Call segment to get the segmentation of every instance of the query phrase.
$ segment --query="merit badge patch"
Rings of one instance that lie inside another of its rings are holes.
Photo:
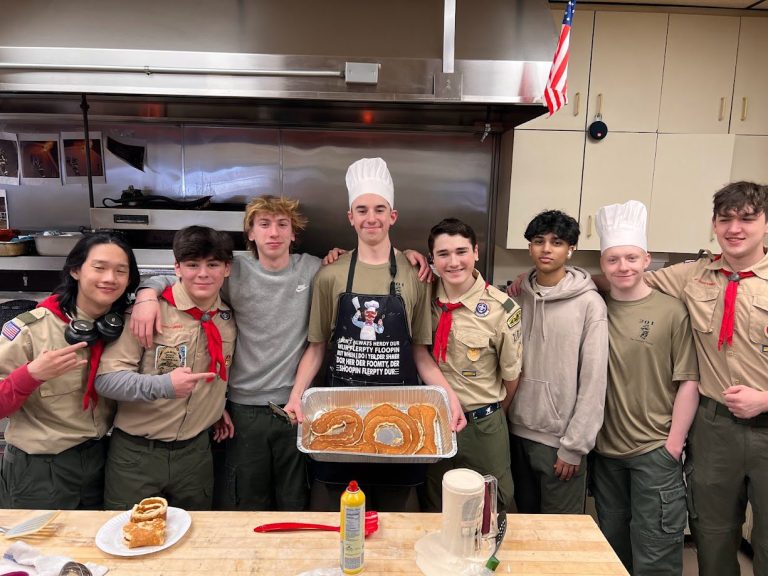
[[[2,336],[11,341],[15,339],[21,331],[21,328],[15,324],[12,320],[8,320],[3,326],[2,331]]]
[[[476,307],[475,311],[475,315],[479,317],[486,317],[489,313],[489,305],[485,302],[479,302]]]
[[[509,317],[507,320],[507,327],[512,328],[520,322],[521,317],[522,313],[522,309],[519,309],[511,315]]]
[[[474,362],[478,360],[480,357],[480,349],[476,348],[469,348],[467,352],[467,357],[470,361]]]
[[[187,346],[182,344],[176,347],[172,346],[158,346],[156,350],[155,361],[155,369],[159,375],[166,374],[180,367],[186,367]]]
[[[223,320],[230,320],[232,316],[230,311],[226,310],[222,310],[220,313],[220,318]]]

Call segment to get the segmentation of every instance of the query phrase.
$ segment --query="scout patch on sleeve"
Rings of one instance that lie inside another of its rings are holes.
[[[512,314],[508,317],[507,322],[507,327],[512,328],[520,322],[522,313],[522,309],[518,309]]]
[[[15,324],[13,320],[9,320],[3,325],[2,332],[2,336],[8,340],[13,341],[18,335],[21,331],[21,328]]]
[[[220,318],[223,320],[230,320],[231,318],[231,312],[230,312],[227,310],[222,310],[220,313]]]
[[[183,344],[178,346],[159,346],[156,348],[155,361],[155,369],[159,375],[168,373],[180,367],[186,367],[187,346]]]

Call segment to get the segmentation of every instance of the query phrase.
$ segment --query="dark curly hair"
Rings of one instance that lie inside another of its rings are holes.
[[[570,245],[576,245],[578,241],[580,233],[579,223],[574,218],[563,212],[558,210],[548,210],[540,213],[530,221],[523,236],[530,242],[537,236],[542,236],[551,233],[562,240],[566,241]]]

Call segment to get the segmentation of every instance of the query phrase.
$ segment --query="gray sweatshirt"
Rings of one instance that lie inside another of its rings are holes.
[[[536,271],[532,268],[522,285],[522,294],[518,300],[523,310],[523,370],[518,388],[509,412],[512,434],[559,449],[557,457],[570,464],[579,464],[582,457],[591,450],[602,424],[607,379],[608,333],[606,306],[587,271],[576,267],[567,267],[564,279],[544,295],[537,293],[535,286]]]
[[[252,254],[235,256],[230,276],[222,289],[222,299],[228,302],[234,311],[238,330],[236,346],[228,386],[228,398],[235,403],[250,405],[266,405],[270,401],[281,405],[287,402],[293,385],[297,366],[306,346],[313,277],[322,264],[319,258],[306,254],[291,254],[288,267],[275,273],[265,270]],[[160,276],[143,281],[140,288],[152,288],[159,292],[175,281],[174,277]]]

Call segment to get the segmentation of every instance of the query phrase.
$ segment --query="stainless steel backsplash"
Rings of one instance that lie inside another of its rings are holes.
[[[185,200],[203,195],[213,195],[212,202],[246,202],[255,195],[276,194],[299,199],[311,223],[300,239],[300,250],[322,256],[333,246],[352,248],[357,240],[346,216],[348,204],[344,177],[348,164],[361,157],[381,156],[387,161],[395,184],[395,206],[400,214],[392,234],[397,247],[425,250],[429,228],[444,217],[456,216],[474,226],[479,238],[482,267],[488,245],[490,204],[493,176],[494,136],[481,142],[478,134],[463,132],[424,132],[273,128],[137,122],[105,122],[91,121],[91,131],[101,131],[104,143],[108,136],[122,142],[146,146],[145,170],[138,170],[105,150],[106,183],[94,184],[94,204],[100,207],[104,198],[119,198],[121,191],[131,185],[146,192]],[[90,226],[88,190],[84,184],[63,185],[56,181],[39,185],[6,186],[11,225],[26,230],[62,229],[67,230]],[[46,124],[10,121],[3,123],[0,130],[14,132],[82,131],[81,125],[75,120]],[[188,212],[188,223],[205,224],[205,213]]]

